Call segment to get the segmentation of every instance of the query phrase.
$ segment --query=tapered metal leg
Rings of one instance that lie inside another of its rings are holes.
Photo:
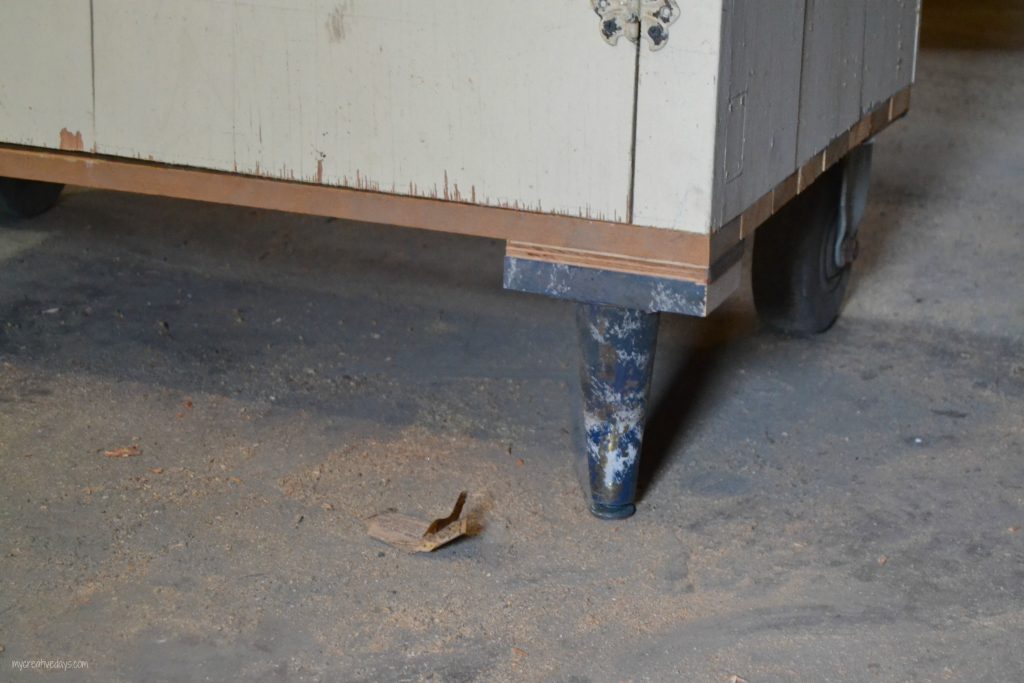
[[[601,518],[619,519],[631,516],[636,511],[634,505],[643,434],[650,388],[659,318],[658,314],[611,306],[578,304],[577,321],[581,354],[580,370],[583,398],[583,420],[591,513]]]

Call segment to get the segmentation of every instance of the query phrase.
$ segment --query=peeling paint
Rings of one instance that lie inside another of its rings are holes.
[[[533,213],[542,213],[590,220],[622,222],[622,218],[617,213],[610,217],[601,212],[593,211],[589,205],[580,207],[575,210],[545,209],[539,200],[535,203],[527,202],[516,199],[497,198],[482,196],[476,184],[470,184],[467,194],[462,185],[452,179],[447,170],[441,170],[440,182],[426,188],[412,181],[400,186],[393,182],[383,183],[369,178],[358,168],[353,179],[350,175],[332,176],[326,163],[327,155],[321,151],[316,151],[316,168],[301,173],[301,181],[327,185],[331,185],[372,192],[395,194],[428,199],[432,199]],[[233,170],[239,174],[290,180],[300,179],[294,170],[282,165],[276,172],[263,168],[257,160],[251,167],[236,165]]]
[[[701,317],[707,314],[708,287],[704,284],[648,275],[624,273],[574,265],[561,264],[506,255],[504,285],[506,289],[543,295],[583,302],[609,304],[652,312],[668,312]]]
[[[653,311],[672,312],[684,312],[689,315],[704,317],[707,311],[707,288],[703,287],[703,293],[699,300],[695,300],[691,292],[682,290],[672,281],[659,280],[654,282],[650,292],[650,298],[646,308]]]
[[[67,151],[85,151],[85,147],[82,134],[79,130],[72,134],[67,128],[62,128],[59,134],[60,142],[60,149]]]

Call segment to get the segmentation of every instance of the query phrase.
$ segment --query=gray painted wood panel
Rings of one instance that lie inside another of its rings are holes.
[[[920,5],[919,0],[866,0],[866,10],[863,84],[861,107],[864,113],[913,81],[915,65]]]
[[[718,119],[721,163],[717,167],[719,198],[716,226],[721,226],[739,214],[793,171],[796,166],[805,0],[730,0],[725,6],[721,73],[726,83],[720,94]]]
[[[802,66],[797,166],[801,165],[828,145],[839,132],[844,131],[858,121],[861,116],[861,92],[864,50],[866,0],[807,0]]]

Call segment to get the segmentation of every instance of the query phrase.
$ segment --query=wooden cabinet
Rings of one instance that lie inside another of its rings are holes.
[[[0,15],[0,141],[16,144],[65,149],[228,172],[708,234],[727,224],[877,106],[912,81],[918,0],[681,0],[661,49],[636,48],[624,38],[610,46],[591,0],[525,0],[499,4],[467,0],[176,0],[5,0]]]
[[[807,296],[806,277],[830,289],[790,329],[819,331],[838,316],[866,188],[871,153],[862,145],[907,111],[916,52],[920,0],[173,0],[3,0],[0,14],[0,195],[25,192],[23,213],[35,212],[56,197],[61,183],[262,207],[495,238],[507,241],[504,287],[580,301],[593,496],[598,513],[618,517],[630,511],[658,311],[705,316],[737,287],[744,246],[766,220],[789,222],[770,247],[755,250],[755,282],[780,282],[794,291],[760,298],[786,327],[792,298]],[[771,278],[772,259],[786,267],[787,278]],[[780,263],[820,256],[821,263]]]

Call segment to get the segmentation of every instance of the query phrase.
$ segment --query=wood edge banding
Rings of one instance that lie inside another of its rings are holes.
[[[637,259],[611,254],[560,248],[553,248],[549,246],[509,241],[505,252],[507,257],[638,275],[642,275],[703,284],[707,284],[709,268],[704,266],[659,260]]]
[[[659,260],[668,256],[679,261],[706,267],[711,262],[706,234],[455,202],[191,168],[146,161],[0,144],[0,176],[67,184],[100,189],[273,210],[496,239],[540,243],[555,247],[621,255],[629,258]]]

